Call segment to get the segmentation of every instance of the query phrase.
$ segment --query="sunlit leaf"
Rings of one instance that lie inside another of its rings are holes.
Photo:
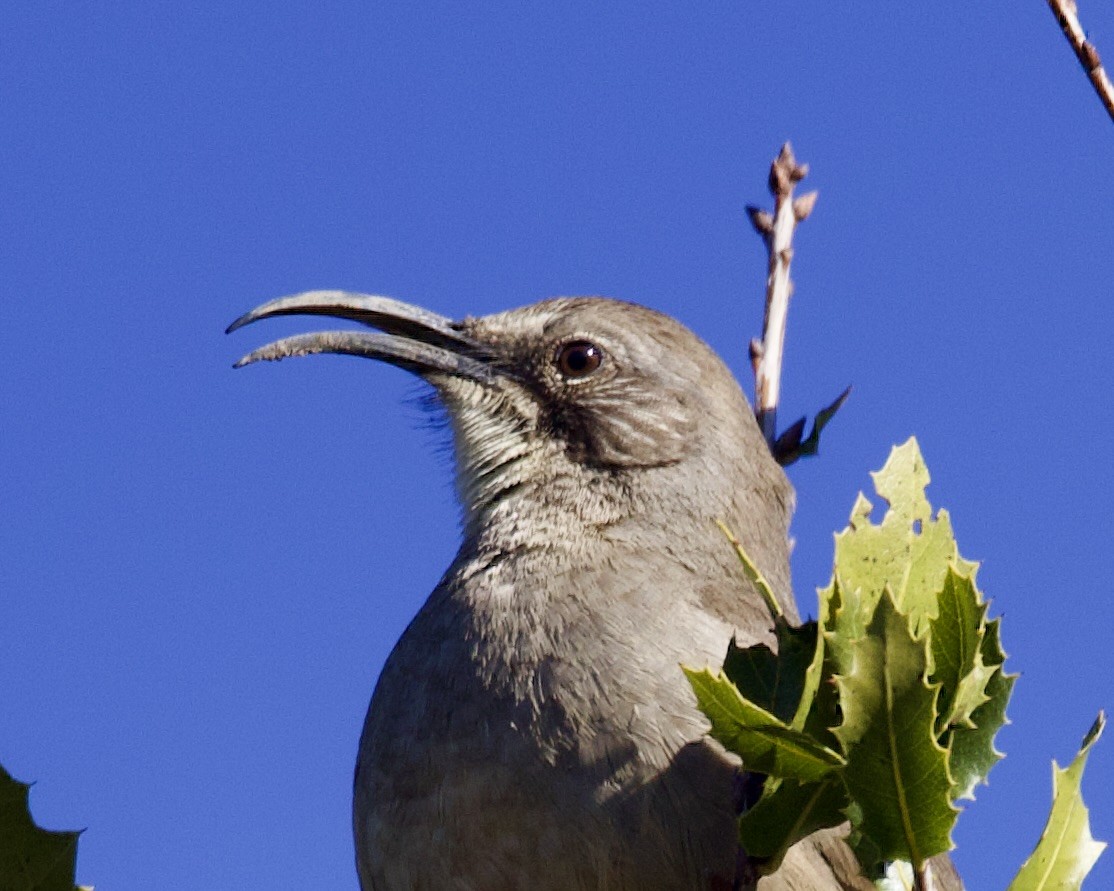
[[[982,601],[972,578],[960,574],[953,568],[949,568],[939,599],[939,614],[930,624],[932,665],[931,680],[940,685],[938,734],[952,725],[972,726],[971,714],[987,700],[986,687],[995,670],[995,666],[986,666],[981,656],[981,646],[985,631],[986,606]]]
[[[985,688],[988,699],[971,714],[970,726],[958,725],[949,732],[949,766],[954,781],[956,798],[973,798],[974,787],[985,780],[991,768],[1005,756],[994,748],[994,739],[1000,728],[1007,722],[1006,709],[1017,675],[1006,673],[1004,669],[1005,654],[999,640],[1000,618],[986,623],[980,647],[981,661],[993,673]]]
[[[895,447],[882,470],[872,474],[877,492],[889,505],[880,523],[875,524],[870,521],[871,502],[861,494],[853,510],[850,526],[836,536],[835,574],[840,578],[845,591],[858,590],[865,614],[871,614],[884,589],[889,586],[899,610],[912,616],[918,633],[927,621],[937,615],[937,595],[942,588],[949,567],[958,557],[949,515],[942,509],[935,518],[924,492],[930,478],[915,438]]]
[[[711,736],[727,748],[741,757],[747,770],[805,782],[818,781],[843,764],[843,759],[835,752],[802,733],[794,730],[774,715],[744,699],[729,680],[722,673],[714,675],[706,669],[698,670],[684,668],[702,711],[712,723]]]
[[[1037,847],[1010,884],[1008,891],[1049,891],[1053,889],[1077,891],[1107,845],[1092,838],[1088,811],[1082,799],[1081,787],[1082,777],[1091,748],[1100,736],[1105,725],[1105,717],[1101,712],[1081,744],[1079,753],[1067,768],[1059,768],[1053,761],[1053,802],[1051,811]]]
[[[856,646],[852,671],[837,678],[844,721],[835,731],[848,763],[842,772],[849,792],[859,808],[856,828],[876,846],[880,857],[887,860],[908,860],[916,866],[953,846],[949,835],[959,812],[951,803],[952,780],[948,773],[947,752],[938,744],[935,730],[938,689],[927,682],[928,641],[912,636],[909,618],[899,613],[888,590],[879,601],[866,635]]]

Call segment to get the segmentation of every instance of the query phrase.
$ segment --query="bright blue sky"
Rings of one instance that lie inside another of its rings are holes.
[[[356,888],[349,831],[350,775],[366,704],[386,652],[452,557],[457,536],[448,462],[411,398],[421,390],[400,370],[332,356],[232,371],[232,361],[267,338],[315,327],[314,320],[282,320],[225,338],[224,325],[258,302],[301,289],[337,287],[394,295],[452,315],[485,313],[556,294],[600,293],[643,302],[681,318],[725,355],[749,388],[745,343],[760,327],[764,259],[742,205],[764,201],[767,164],[787,137],[812,168],[820,204],[799,235],[785,387],[786,415],[812,412],[852,382],[856,393],[829,431],[822,458],[796,466],[795,585],[806,612],[830,572],[831,538],[893,443],[918,435],[934,477],[930,498],[951,510],[964,555],[984,561],[980,579],[1001,613],[1011,669],[1023,672],[1000,746],[1010,754],[959,824],[957,856],[971,889],[1001,889],[1037,837],[1050,796],[1050,758],[1069,759],[1099,707],[1114,707],[1111,492],[1114,173],[1111,127],[1042,0],[958,4],[702,3],[155,4],[119,1],[12,5],[0,41],[0,418],[0,690],[0,762],[34,787],[34,814],[53,828],[83,827],[78,877],[103,889]],[[1095,750],[1086,784],[1097,836],[1114,839],[1114,738]],[[1114,56],[1114,11],[1094,2],[1082,10],[1099,48]],[[1106,856],[1089,887],[1114,887],[1114,855]]]

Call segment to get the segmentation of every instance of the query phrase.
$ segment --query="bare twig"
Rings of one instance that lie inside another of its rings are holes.
[[[1112,120],[1114,120],[1114,88],[1102,65],[1095,45],[1088,41],[1081,25],[1075,0],[1048,0],[1049,5],[1099,97]]]
[[[915,887],[916,891],[936,891],[937,887],[935,876],[931,861],[926,861],[916,871],[916,882]]]
[[[774,215],[749,205],[747,211],[753,226],[764,239],[769,257],[763,337],[751,341],[750,354],[755,376],[755,412],[764,436],[772,450],[777,439],[776,424],[788,305],[793,290],[789,272],[793,253],[792,238],[796,225],[808,217],[818,197],[815,191],[793,198],[793,188],[808,173],[808,166],[796,163],[790,144],[786,143],[771,166],[769,187],[775,201]]]
[[[789,270],[793,257],[792,239],[796,226],[811,214],[819,194],[814,191],[793,198],[794,187],[807,175],[809,166],[797,163],[789,143],[785,143],[770,169],[769,188],[776,201],[773,214],[752,205],[746,208],[752,224],[763,240],[769,254],[763,336],[750,342],[750,356],[755,378],[755,398],[754,409],[761,431],[774,458],[784,467],[803,457],[817,454],[821,432],[847,399],[850,386],[831,404],[816,415],[809,436],[803,436],[807,419],[803,417],[778,435],[777,428],[777,413],[780,400],[780,386],[789,300],[794,292]]]

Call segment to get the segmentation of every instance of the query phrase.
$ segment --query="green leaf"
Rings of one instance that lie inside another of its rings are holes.
[[[950,566],[939,596],[939,615],[930,624],[932,665],[930,680],[940,686],[938,733],[943,733],[949,726],[961,724],[972,728],[971,714],[988,699],[985,689],[996,667],[984,665],[981,653],[982,640],[985,633],[986,606],[982,601],[972,578],[959,573]]]
[[[841,781],[832,775],[824,780],[813,783],[801,783],[791,780],[767,779],[762,796],[756,804],[742,815],[739,822],[739,836],[741,846],[751,859],[756,861],[762,874],[767,875],[777,870],[790,846],[817,830],[838,826],[846,821],[844,811],[849,803],[846,790]]]
[[[728,526],[720,519],[716,523],[731,545],[742,567],[745,576],[756,588],[764,600],[772,616],[776,618],[783,616],[783,610],[771,587],[754,562],[746,552],[739,540]]]
[[[956,727],[975,728],[973,713],[990,699],[988,688],[991,680],[998,671],[997,667],[987,666],[982,662],[981,655],[977,655],[975,665],[972,670],[961,678],[951,704],[941,707],[938,724],[942,734],[948,728]]]
[[[843,598],[838,579],[834,578],[829,586],[818,591],[820,602],[819,632],[815,654],[807,670],[801,699],[792,723],[793,729],[801,729],[820,742],[832,748],[837,748],[838,744],[832,730],[840,721],[838,690],[835,681],[837,654],[832,652],[832,645],[842,646],[845,639],[834,634],[843,606]],[[846,647],[839,651],[846,655]]]
[[[29,785],[15,780],[0,766],[0,889],[19,891],[76,891],[74,879],[78,832],[49,831],[36,826],[28,807]]]
[[[864,835],[861,830],[863,815],[863,809],[856,800],[852,799],[846,811],[851,827],[847,837],[847,842],[858,859],[865,877],[872,880],[877,880],[883,877],[886,871],[886,863],[895,861],[887,861],[878,845],[870,838]]]
[[[797,711],[805,686],[807,672],[817,648],[817,627],[815,621],[794,628],[780,615],[775,621],[774,629],[777,642],[777,653],[764,644],[758,644],[745,648],[739,648],[734,638],[730,642],[723,666],[723,672],[744,698],[786,722],[791,721]]]
[[[992,767],[1004,757],[993,745],[996,734],[1006,722],[1006,709],[1017,675],[1006,673],[1003,666],[1006,657],[1001,647],[999,635],[1000,618],[987,622],[980,648],[981,661],[993,673],[985,688],[988,700],[971,714],[971,726],[958,725],[950,732],[949,753],[949,766],[955,785],[955,797],[972,799],[975,786],[984,781]]]
[[[1091,837],[1088,812],[1081,795],[1082,776],[1090,750],[1101,734],[1105,724],[1105,716],[1101,712],[1082,742],[1079,753],[1067,768],[1061,769],[1053,761],[1053,805],[1042,835],[1033,853],[1025,862],[1009,887],[1007,891],[1043,891],[1047,889],[1078,889],[1106,846]]]
[[[947,751],[938,744],[935,729],[938,689],[927,682],[928,640],[912,636],[910,619],[899,612],[888,589],[878,602],[866,636],[855,647],[852,671],[837,678],[844,721],[835,731],[848,762],[842,773],[851,797],[858,806],[852,819],[856,827],[885,860],[907,860],[919,868],[928,858],[952,848],[950,833],[959,811],[951,804],[952,781],[948,772]]]
[[[825,646],[835,674],[846,674],[852,670],[857,644],[868,634],[868,626],[878,601],[872,602],[868,609],[862,602],[861,589],[846,587],[838,576],[832,582],[832,590],[838,593],[838,598],[833,598],[834,607],[826,623],[825,634]]]
[[[943,586],[948,569],[958,558],[949,516],[943,509],[933,519],[931,506],[924,494],[930,478],[915,438],[893,449],[882,471],[872,474],[877,492],[890,505],[880,524],[870,523],[871,503],[861,494],[852,512],[850,527],[836,535],[835,575],[840,578],[845,592],[859,590],[864,614],[871,615],[885,588],[889,585],[899,610],[913,617],[915,631],[920,634],[926,622],[937,615],[936,596]],[[961,567],[972,566],[963,561]]]
[[[741,757],[747,770],[807,782],[820,780],[843,764],[843,759],[835,752],[802,733],[794,730],[774,715],[746,700],[723,674],[714,675],[707,669],[698,670],[682,667],[697,697],[699,707],[712,723],[711,736],[728,749]]]

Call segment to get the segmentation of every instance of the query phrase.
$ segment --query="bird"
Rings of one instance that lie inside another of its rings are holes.
[[[325,315],[365,326],[286,337],[248,353],[236,365],[328,352],[374,359],[408,370],[430,384],[451,428],[462,532],[459,552],[385,661],[366,715],[354,777],[353,830],[362,891],[515,891],[662,891],[754,887],[737,842],[740,765],[711,739],[680,665],[720,664],[728,643],[775,646],[771,612],[716,524],[730,528],[769,584],[789,621],[799,620],[790,582],[788,529],[795,497],[785,473],[771,455],[744,394],[728,366],[698,336],[673,318],[641,305],[603,297],[561,297],[459,321],[393,298],[340,291],[313,291],[269,301],[237,319],[228,330],[281,315]],[[795,845],[776,874],[758,880],[758,891],[870,890],[839,830],[825,830]],[[939,889],[961,887],[945,860]]]

